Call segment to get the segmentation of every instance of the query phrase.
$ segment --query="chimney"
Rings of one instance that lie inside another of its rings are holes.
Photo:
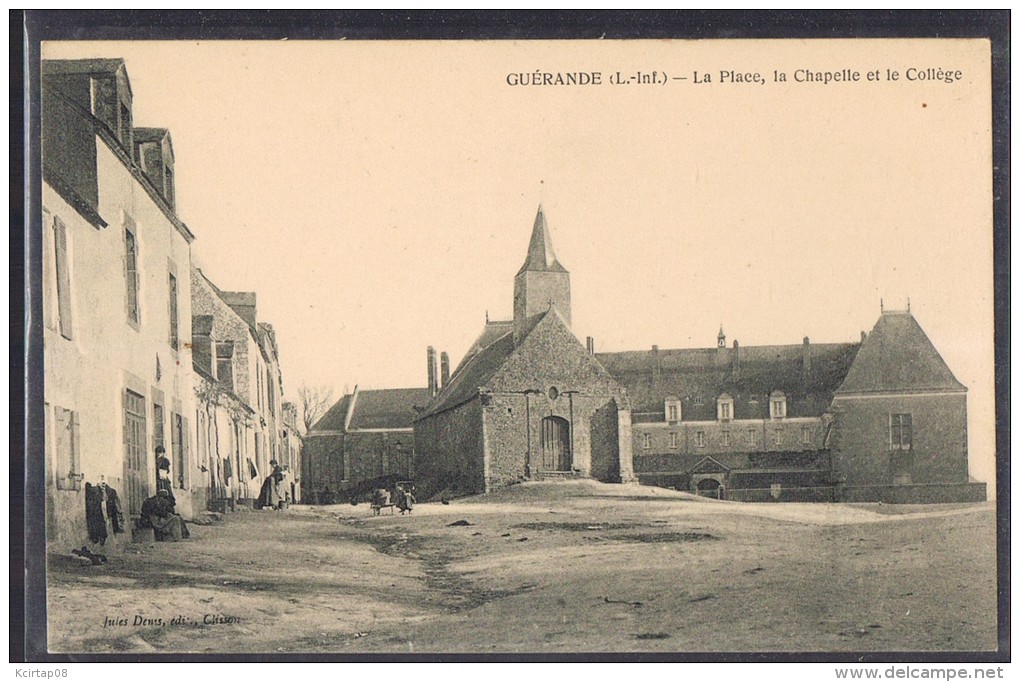
[[[734,375],[739,375],[740,365],[739,343],[736,339],[733,341],[733,345],[732,366]]]
[[[427,353],[428,388],[431,396],[435,396],[438,392],[437,379],[436,352],[432,346],[427,346]]]
[[[862,330],[860,333],[860,340],[862,344],[865,341],[867,337],[867,333],[866,332]]]
[[[659,357],[659,347],[653,344],[651,354],[653,384],[653,390],[658,393],[661,381],[661,365]]]
[[[803,377],[805,381],[809,378],[811,371],[811,349],[809,337],[805,336],[803,339]]]
[[[595,355],[594,344],[594,338],[591,336],[587,336],[586,340],[586,344],[587,352],[591,355]]]
[[[440,388],[445,388],[449,381],[450,373],[450,366],[448,353],[444,351],[440,355],[441,379]]]

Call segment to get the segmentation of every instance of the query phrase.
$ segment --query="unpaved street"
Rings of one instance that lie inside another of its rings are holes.
[[[371,516],[366,506],[297,507],[285,512],[236,512],[217,525],[192,527],[191,541],[130,545],[108,551],[108,565],[83,568],[58,548],[51,548],[48,599],[51,652],[395,652],[797,651],[988,650],[996,648],[994,505],[908,507],[714,502],[656,488],[578,481],[525,484],[484,497],[418,506],[412,516]]]

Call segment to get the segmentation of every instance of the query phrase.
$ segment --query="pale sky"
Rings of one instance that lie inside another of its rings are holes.
[[[971,472],[994,487],[994,445],[991,136],[989,46],[985,41],[787,41],[357,42],[104,42],[43,44],[44,58],[124,57],[132,85],[136,126],[170,128],[175,151],[178,213],[196,235],[194,259],[221,289],[257,291],[259,318],[277,329],[286,396],[293,401],[302,384],[374,388],[425,386],[428,344],[458,362],[486,320],[512,317],[512,278],[523,261],[536,209],[543,203],[557,256],[571,274],[574,333],[595,338],[598,351],[714,346],[719,326],[743,345],[853,341],[877,322],[880,306],[910,309],[958,378],[969,388]],[[509,86],[507,73],[600,71],[600,86]],[[794,83],[796,70],[861,72],[858,83]],[[906,80],[907,68],[962,71],[958,82]],[[720,71],[760,72],[766,83],[718,83]],[[657,84],[610,84],[615,73],[656,72]],[[772,81],[775,69],[789,74],[786,84]],[[900,71],[900,81],[887,81],[887,69]]]

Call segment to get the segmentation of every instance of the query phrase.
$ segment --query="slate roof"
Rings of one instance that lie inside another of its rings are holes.
[[[314,423],[310,429],[310,434],[319,431],[338,431],[343,430],[351,394],[346,394],[335,403]]]
[[[414,406],[424,406],[430,399],[429,388],[404,388],[400,389],[391,389],[359,391],[350,425],[350,429],[375,428],[411,428],[415,415]]]
[[[787,395],[787,417],[820,416],[831,403],[833,395],[849,372],[860,343],[810,344],[810,371],[805,372],[805,349],[803,344],[739,347],[739,352],[732,348],[678,349],[597,353],[596,357],[609,373],[626,388],[635,413],[662,412],[664,399],[669,395],[683,400],[683,420],[714,420],[716,416],[715,399],[726,392],[734,399],[734,418],[757,418],[768,414],[768,394],[777,389]],[[657,382],[654,367],[657,355],[660,370]]]
[[[350,430],[363,429],[383,429],[410,428],[415,415],[414,408],[424,406],[430,399],[428,388],[402,388],[398,389],[358,390],[350,425]],[[348,393],[334,404],[311,428],[311,433],[318,431],[343,431],[350,402],[354,396]]]
[[[838,389],[837,394],[899,391],[967,390],[953,374],[920,326],[909,312],[884,312],[864,342],[853,366]]]
[[[472,398],[503,365],[515,348],[514,347],[512,328],[496,340],[464,361],[458,371],[421,415],[422,417],[434,414],[456,406]]]
[[[92,73],[114,73],[125,64],[124,58],[92,58],[86,59],[43,60],[41,71],[43,75],[52,75]]]
[[[452,372],[451,377],[460,372],[466,364],[472,357],[507,333],[513,331],[513,321],[491,321],[487,320],[482,332],[472,344],[458,365]]]
[[[532,232],[526,259],[518,273],[530,271],[568,272],[558,261],[554,252],[545,219],[543,209],[539,206]]]
[[[133,137],[135,144],[142,144],[150,142],[162,142],[165,138],[168,144],[171,157],[174,157],[172,138],[168,129],[164,128],[159,128],[137,127],[133,129]]]

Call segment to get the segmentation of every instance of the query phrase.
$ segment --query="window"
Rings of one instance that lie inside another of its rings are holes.
[[[258,410],[261,412],[263,403],[262,388],[262,372],[261,365],[257,363],[256,366],[256,397]]]
[[[133,159],[133,153],[132,134],[133,130],[131,116],[131,110],[125,103],[120,102],[120,129],[118,132],[118,136],[124,148],[127,152],[129,156]]]
[[[175,351],[179,349],[179,319],[178,296],[178,286],[177,279],[173,273],[169,273],[169,341],[171,348]]]
[[[749,402],[755,403],[759,400],[756,394],[751,394],[749,397]]]
[[[125,230],[125,268],[127,299],[127,314],[129,323],[136,328],[140,325],[139,291],[138,248],[136,236],[131,225],[126,225]]]
[[[778,446],[783,444],[783,431],[780,427],[773,432],[773,444]]]
[[[78,490],[80,483],[80,467],[79,426],[77,413],[57,406],[55,410],[55,426],[56,476],[57,488],[65,490]]]
[[[54,218],[54,225],[55,259],[57,282],[57,308],[60,334],[68,339],[72,338],[71,300],[68,239],[66,225],[58,218]]]
[[[811,443],[811,436],[810,429],[806,426],[801,428],[801,443],[806,445]]]
[[[173,453],[173,486],[182,489],[186,488],[186,472],[188,427],[185,419],[181,414],[173,413],[171,423],[171,440]]]
[[[678,433],[674,432],[670,433],[669,447],[674,449],[678,447]]]
[[[703,404],[703,400],[701,396],[694,396],[693,401],[694,405],[699,405]]]
[[[727,421],[732,419],[733,411],[733,399],[727,394],[722,394],[717,400],[717,418],[722,421]]]
[[[772,393],[770,400],[770,417],[773,419],[781,419],[786,417],[787,409],[787,403],[785,394],[780,391]]]
[[[164,186],[164,196],[172,210],[175,208],[174,197],[174,183],[173,168],[167,164],[164,168],[165,183]]]
[[[757,432],[753,429],[749,429],[747,432],[747,437],[748,445],[753,447],[757,445]]]
[[[162,405],[154,403],[153,406],[153,449],[160,446],[165,447],[164,422],[164,409]]]
[[[215,344],[216,348],[216,378],[226,389],[232,391],[234,390],[232,357],[233,358],[233,342],[221,342]]]
[[[275,415],[275,383],[269,367],[267,367],[267,382],[266,380],[268,403],[268,408],[270,413]]]
[[[665,399],[665,409],[666,421],[674,423],[680,421],[681,415],[681,410],[680,401],[672,397],[670,397]]]
[[[697,447],[705,447],[705,431],[697,431],[695,435],[695,440]]]
[[[722,435],[723,443],[724,447],[730,447],[730,432],[727,430],[723,430]]]
[[[912,450],[912,414],[890,414],[890,450]]]
[[[651,435],[647,433],[642,434],[642,448],[647,450],[651,448]]]

